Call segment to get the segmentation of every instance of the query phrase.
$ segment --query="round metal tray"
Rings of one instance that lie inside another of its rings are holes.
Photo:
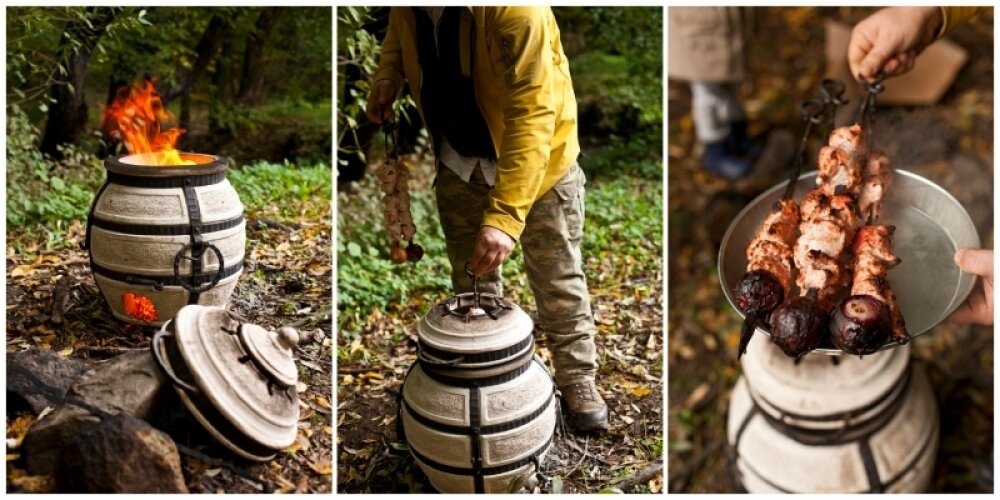
[[[895,292],[911,338],[923,334],[943,321],[965,300],[973,288],[975,276],[963,272],[954,264],[953,255],[958,248],[980,247],[980,240],[972,220],[962,205],[948,192],[928,179],[904,170],[896,170],[894,180],[888,190],[879,223],[896,225],[892,250],[901,258],[900,264],[888,272],[888,281]],[[762,194],[745,207],[732,221],[721,243],[718,260],[720,282],[727,299],[737,313],[732,291],[744,273],[746,265],[745,250],[764,218],[779,199],[787,182],[783,182]],[[801,175],[797,182],[795,199],[800,200],[804,194],[815,187],[816,171]],[[818,348],[812,351],[835,355],[844,353],[832,346]],[[760,325],[756,331],[769,335],[768,325]],[[894,347],[898,343],[890,342],[881,349]]]

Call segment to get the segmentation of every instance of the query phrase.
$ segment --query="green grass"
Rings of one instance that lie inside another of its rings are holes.
[[[332,170],[328,165],[322,164],[298,167],[287,162],[280,164],[258,162],[243,167],[229,170],[227,176],[239,195],[247,213],[272,212],[279,218],[291,221],[306,214],[299,213],[289,201],[296,200],[328,200],[332,189]],[[317,203],[311,207],[328,214],[328,203]]]

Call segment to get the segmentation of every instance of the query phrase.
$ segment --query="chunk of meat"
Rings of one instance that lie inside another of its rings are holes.
[[[768,214],[746,249],[747,271],[762,270],[768,271],[778,279],[786,295],[791,294],[792,278],[794,273],[792,253],[792,248],[796,239],[796,230],[799,223],[799,207],[793,200],[781,200],[775,205],[775,209]]]
[[[887,225],[870,225],[863,227],[858,231],[853,243],[855,258],[854,276],[851,291],[852,295],[869,295],[881,301],[887,305],[892,326],[892,337],[904,344],[910,337],[905,327],[905,322],[896,302],[896,298],[887,281],[887,271],[899,264],[900,260],[892,251],[892,237],[895,227]]]
[[[858,200],[858,214],[861,219],[870,222],[877,220],[881,214],[882,203],[886,192],[893,179],[892,161],[884,152],[874,152],[869,154],[863,173],[863,179]]]

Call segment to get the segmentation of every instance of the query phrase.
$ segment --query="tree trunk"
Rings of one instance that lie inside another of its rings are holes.
[[[233,101],[235,94],[232,66],[230,57],[220,57],[216,63],[215,70],[212,76],[216,92],[215,98],[209,107],[209,133],[213,136],[222,133],[222,126],[219,120],[218,112],[222,109],[227,108]],[[234,54],[235,37],[228,37],[223,44],[222,54]]]
[[[162,93],[161,98],[165,107],[169,105],[174,99],[188,95],[206,73],[209,65],[219,52],[224,42],[227,38],[233,25],[220,15],[215,15],[210,20],[195,49],[197,56],[191,68],[182,68],[179,72],[177,86]]]
[[[40,150],[54,157],[61,157],[57,146],[66,143],[72,143],[77,140],[87,121],[87,108],[84,98],[84,86],[87,67],[93,50],[107,27],[115,18],[119,12],[120,8],[90,7],[86,10],[90,24],[81,19],[74,19],[68,23],[60,39],[58,53],[62,54],[58,62],[66,71],[65,75],[56,68],[48,96],[53,100],[48,109],[46,125]],[[74,40],[80,43],[79,49],[74,50],[72,43]]]
[[[246,105],[255,104],[259,98],[263,85],[263,77],[261,66],[263,51],[273,31],[274,26],[284,9],[276,7],[268,7],[263,9],[256,22],[254,31],[250,35],[246,44],[239,91],[236,102]]]

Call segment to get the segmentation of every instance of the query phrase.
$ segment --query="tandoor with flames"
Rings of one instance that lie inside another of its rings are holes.
[[[241,200],[226,178],[229,159],[220,156],[178,152],[175,145],[183,129],[161,130],[161,124],[172,121],[152,83],[147,83],[122,88],[103,116],[105,136],[122,141],[130,154],[108,158],[105,162],[107,178],[95,196],[88,218],[85,243],[96,282],[116,318],[135,324],[162,325],[187,304],[225,307],[242,271],[245,243],[245,224]]]

